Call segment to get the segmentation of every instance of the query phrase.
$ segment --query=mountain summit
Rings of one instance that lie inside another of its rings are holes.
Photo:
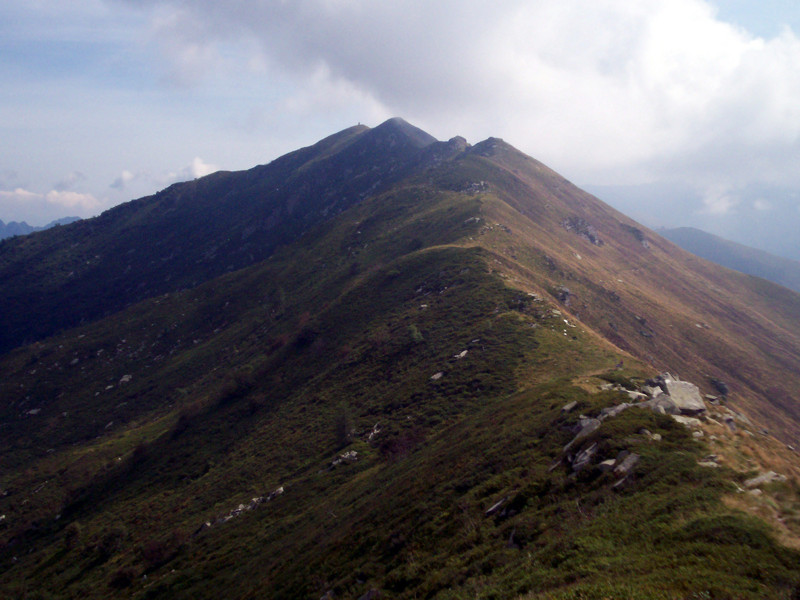
[[[0,243],[0,373],[0,589],[9,597],[108,598],[462,598],[791,598],[800,593],[798,460],[791,443],[800,431],[800,297],[784,288],[701,261],[611,208],[500,139],[438,141],[399,118],[373,128],[355,126],[249,171],[217,173],[114,208],[98,217]]]

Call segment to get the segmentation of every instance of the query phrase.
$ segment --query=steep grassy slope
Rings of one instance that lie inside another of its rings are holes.
[[[358,598],[375,590],[390,598],[793,598],[800,584],[799,554],[776,541],[800,531],[797,484],[792,480],[766,488],[762,511],[775,497],[784,529],[776,530],[745,512],[759,498],[736,491],[767,454],[780,455],[788,475],[797,459],[772,440],[719,428],[712,441],[651,410],[630,407],[566,451],[582,420],[629,398],[623,391],[598,391],[604,379],[632,384],[669,367],[707,386],[709,373],[722,374],[731,387],[730,402],[791,416],[795,408],[753,391],[767,379],[739,379],[736,330],[747,318],[765,329],[740,346],[765,373],[779,372],[761,335],[786,345],[785,365],[792,366],[795,296],[753,287],[685,254],[584,194],[544,167],[496,139],[467,148],[461,139],[418,147],[429,139],[396,123],[392,133],[418,145],[393,183],[311,226],[296,240],[276,248],[267,259],[184,290],[163,294],[0,356],[0,436],[0,592],[22,598]],[[622,457],[637,454],[640,462],[628,476],[600,468],[600,461]],[[594,444],[595,459],[583,470],[572,469],[570,460]],[[699,465],[710,450],[731,457],[716,468]],[[726,304],[715,293],[741,284],[740,297]],[[339,154],[331,147],[313,158],[320,163]]]
[[[644,458],[635,479],[614,491],[615,476],[592,470],[571,477],[569,468],[556,465],[580,411],[590,415],[621,400],[618,391],[594,395],[570,384],[573,377],[612,370],[621,355],[581,327],[567,329],[551,305],[505,285],[492,266],[498,258],[487,250],[452,244],[478,236],[481,225],[472,219],[489,197],[408,188],[368,201],[265,264],[188,291],[134,307],[112,318],[9,355],[3,369],[52,369],[57,364],[85,369],[75,380],[62,379],[62,393],[31,416],[19,407],[30,390],[5,388],[21,418],[7,427],[17,452],[26,451],[25,461],[5,478],[2,588],[23,597],[320,597],[356,597],[374,588],[391,597],[507,597],[563,589],[569,594],[626,592],[643,598],[708,592],[758,598],[790,591],[795,584],[794,553],[777,545],[763,525],[730,511],[718,499],[731,488],[730,475],[696,466],[703,451],[682,426],[648,411],[632,409],[596,434],[602,458],[633,449]],[[87,407],[71,426],[35,427],[62,418],[67,399],[86,393]],[[163,366],[150,367],[137,348],[163,343]],[[91,410],[97,423],[113,425],[85,432],[83,441],[58,437],[86,425]],[[238,507],[281,487],[284,492],[220,523]],[[113,381],[90,409],[97,382]],[[741,560],[758,565],[757,571],[740,573]],[[664,436],[661,443],[649,442],[642,429]],[[655,569],[652,563],[680,565],[680,571]],[[576,412],[562,413],[562,405],[578,401]],[[646,374],[628,358],[630,374]],[[189,329],[197,338],[180,343]],[[488,509],[503,499],[503,511]]]
[[[800,296],[774,284],[724,269],[692,256],[585,193],[539,163],[498,140],[488,140],[472,148],[461,161],[452,161],[449,176],[455,182],[470,177],[460,170],[478,168],[477,174],[487,182],[487,193],[497,201],[486,201],[483,211],[485,225],[475,242],[505,256],[500,271],[525,285],[544,290],[574,316],[620,348],[663,370],[674,370],[700,385],[707,393],[720,394],[713,382],[725,382],[732,404],[759,418],[763,426],[791,441],[799,432],[800,407],[794,390],[800,389]]]

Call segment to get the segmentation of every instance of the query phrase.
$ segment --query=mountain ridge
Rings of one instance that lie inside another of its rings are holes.
[[[570,598],[789,598],[800,589],[797,457],[777,437],[791,442],[798,426],[796,401],[800,298],[789,290],[703,262],[578,189],[561,176],[496,137],[470,146],[461,138],[432,143],[399,121],[371,129],[353,128],[248,172],[215,174],[128,204],[78,228],[0,247],[0,277],[36,256],[46,278],[69,264],[58,252],[128,226],[152,233],[187,211],[197,224],[221,218],[219,203],[294,226],[259,259],[227,271],[229,260],[255,233],[219,249],[221,272],[201,280],[196,263],[184,259],[191,285],[150,289],[77,326],[57,323],[58,332],[0,354],[0,432],[7,445],[0,455],[0,589],[13,595],[74,598],[321,597],[481,597],[563,600]],[[665,369],[698,386],[708,397],[696,422],[678,420],[637,401]],[[201,236],[183,239],[182,253],[197,258],[211,247]],[[84,275],[85,291],[119,281]],[[757,484],[746,483],[769,468],[781,474]]]
[[[20,240],[8,240],[0,249],[0,279],[4,284],[0,305],[14,305],[0,339],[0,353],[19,344],[79,323],[153,295],[196,285],[210,278],[266,258],[279,245],[290,241],[330,213],[340,212],[383,183],[377,173],[390,180],[402,176],[402,168],[428,140],[413,127],[400,121],[390,121],[371,130],[362,126],[350,127],[316,144],[281,157],[271,163],[238,173],[218,172],[195,181],[175,184],[156,194],[115,207],[94,218],[81,221],[63,233],[59,231]],[[97,279],[106,280],[105,290],[92,301],[92,287]],[[45,263],[42,268],[19,269],[20,260],[28,264]],[[41,259],[45,254],[61,262],[54,268]],[[45,287],[31,303],[28,289]],[[70,305],[82,305],[82,314],[70,310]],[[38,323],[34,332],[26,326],[32,319]],[[373,164],[370,157],[381,157],[382,164]],[[289,172],[297,172],[293,179],[285,177]]]

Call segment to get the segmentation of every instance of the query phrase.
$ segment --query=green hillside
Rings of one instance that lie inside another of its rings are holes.
[[[800,507],[795,456],[774,438],[758,432],[758,417],[784,416],[776,431],[796,431],[794,404],[752,392],[791,360],[797,298],[748,287],[734,303],[713,302],[708,287],[741,285],[726,272],[693,265],[685,255],[501,141],[434,143],[405,123],[393,121],[390,148],[406,148],[402,165],[372,146],[370,194],[295,231],[262,259],[183,289],[169,289],[72,328],[67,320],[53,322],[60,333],[0,354],[0,577],[3,597],[26,598],[792,598],[800,591]],[[710,392],[706,368],[728,381],[731,391],[690,428],[649,408],[620,406],[662,369],[674,368]],[[744,342],[761,374],[745,385],[732,341],[744,317],[762,323],[752,307],[771,313],[767,334],[784,346],[761,346],[759,334]],[[286,167],[289,180],[327,160],[337,165],[368,131],[352,132]],[[161,195],[90,223],[108,243],[104,228],[139,219],[149,232]],[[25,265],[30,247],[3,247],[7,264]],[[768,467],[789,477],[753,486],[746,481]],[[67,259],[56,248],[46,254],[55,273]],[[737,411],[763,407],[748,426]],[[185,189],[210,189],[212,178]],[[104,282],[82,277],[87,290]],[[681,270],[683,283],[663,283]]]

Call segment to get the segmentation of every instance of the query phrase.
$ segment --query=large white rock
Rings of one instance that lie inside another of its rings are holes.
[[[698,387],[690,382],[680,381],[672,379],[665,379],[666,392],[678,408],[683,415],[698,415],[706,410],[706,406],[700,394]]]

